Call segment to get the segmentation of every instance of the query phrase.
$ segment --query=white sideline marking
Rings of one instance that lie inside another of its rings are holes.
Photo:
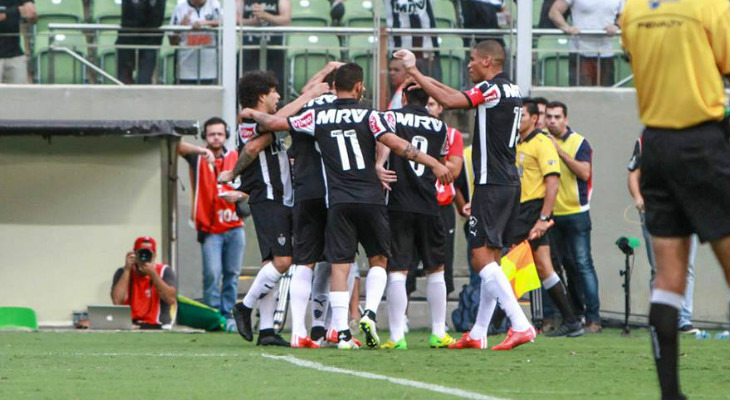
[[[478,393],[432,384],[425,383],[406,379],[396,378],[370,373],[351,370],[334,367],[315,362],[304,360],[291,356],[279,356],[267,354],[262,354],[263,357],[274,360],[285,361],[298,366],[313,369],[318,371],[336,373],[354,376],[367,379],[387,381],[394,384],[426,390],[467,399],[486,400],[508,400]]]

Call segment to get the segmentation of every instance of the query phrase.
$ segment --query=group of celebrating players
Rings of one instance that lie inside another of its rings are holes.
[[[221,172],[218,181],[229,182],[241,175],[241,190],[249,194],[249,203],[264,264],[242,302],[236,304],[233,313],[239,334],[247,341],[253,340],[252,314],[257,305],[260,313],[258,344],[316,348],[329,341],[341,349],[359,348],[362,344],[350,334],[348,312],[358,244],[363,246],[370,265],[366,280],[365,310],[359,323],[366,346],[407,349],[404,333],[407,298],[405,282],[408,269],[420,259],[427,273],[427,297],[433,326],[429,342],[432,348],[487,349],[487,329],[497,304],[504,310],[512,325],[506,339],[492,349],[508,350],[534,340],[537,333],[524,314],[499,264],[503,248],[530,238],[535,249],[551,224],[552,203],[536,196],[540,203],[520,212],[521,187],[515,154],[518,141],[532,133],[538,115],[536,103],[524,103],[517,88],[502,71],[506,53],[499,42],[487,39],[473,49],[468,67],[471,80],[477,85],[462,93],[418,72],[414,53],[402,49],[393,55],[403,61],[412,82],[405,86],[403,108],[379,113],[359,102],[364,92],[362,68],[354,63],[330,65],[313,77],[296,100],[277,111],[277,80],[269,73],[251,70],[239,81],[238,161],[233,170]],[[468,237],[473,265],[481,278],[479,309],[473,328],[457,341],[446,333],[445,232],[437,199],[437,185],[450,185],[463,166],[448,157],[452,139],[444,122],[430,115],[426,106],[430,97],[447,108],[476,108],[472,153],[474,191],[471,197]],[[288,343],[272,329],[276,299],[273,289],[290,266],[295,266],[290,287],[292,335]],[[328,301],[332,319],[328,330],[324,329],[324,302],[312,295],[313,307],[319,307],[309,336],[305,323],[316,263],[326,260],[332,268],[316,268],[317,274],[331,274]],[[376,329],[376,312],[387,287],[390,340],[382,345]],[[292,147],[287,153],[282,134],[290,132]],[[577,334],[581,322],[561,333]],[[540,267],[543,282],[554,280],[554,271],[546,276]]]

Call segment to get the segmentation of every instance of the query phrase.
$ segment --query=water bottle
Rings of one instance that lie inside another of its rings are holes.
[[[715,339],[724,340],[729,340],[730,338],[730,331],[726,330],[716,334]]]
[[[699,330],[695,335],[695,338],[699,340],[709,339],[710,335],[707,331],[703,330]]]

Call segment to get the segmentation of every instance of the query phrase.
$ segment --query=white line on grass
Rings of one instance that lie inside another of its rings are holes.
[[[329,366],[320,363],[304,360],[291,356],[279,356],[267,354],[262,354],[263,357],[274,360],[285,361],[298,366],[324,372],[336,373],[354,376],[367,379],[387,381],[394,384],[426,390],[467,399],[486,400],[508,400],[478,393],[432,384],[381,375]]]

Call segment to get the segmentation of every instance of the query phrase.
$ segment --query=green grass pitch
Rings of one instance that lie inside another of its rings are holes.
[[[621,337],[617,330],[607,330],[602,334],[573,339],[537,337],[536,342],[508,352],[463,350],[459,351],[428,349],[426,331],[412,332],[408,335],[409,351],[364,350],[340,351],[333,349],[308,350],[257,347],[244,341],[236,334],[134,333],[0,333],[0,399],[108,399],[131,398],[158,399],[377,399],[429,399],[466,398],[397,384],[391,382],[310,369],[281,360],[266,358],[262,354],[294,357],[328,366],[427,383],[501,399],[525,400],[594,399],[659,399],[648,335],[645,330],[634,331],[630,338]],[[681,376],[684,390],[693,399],[730,399],[730,342],[681,337]],[[490,346],[502,340],[503,336],[490,337]]]

